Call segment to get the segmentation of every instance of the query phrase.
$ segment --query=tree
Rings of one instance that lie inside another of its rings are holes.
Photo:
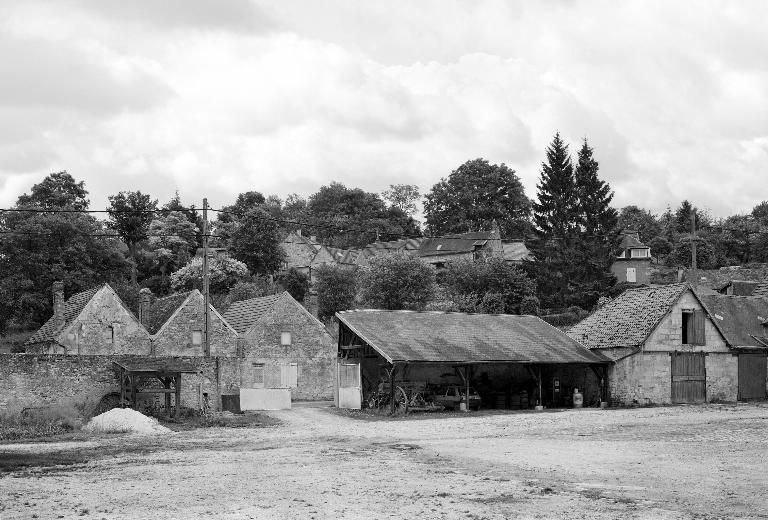
[[[700,211],[687,200],[684,200],[674,214],[675,231],[682,234],[691,233],[692,213],[696,213],[695,221],[696,229],[698,230],[703,227],[709,225],[709,216],[704,212]]]
[[[392,185],[387,189],[382,192],[382,197],[389,202],[393,206],[399,209],[408,216],[412,216],[416,212],[417,208],[416,204],[421,197],[418,186],[407,184],[400,184]]]
[[[196,237],[198,230],[196,226],[186,218],[184,213],[173,211],[164,216],[157,218],[150,223],[149,231],[148,250],[153,253],[156,259],[164,285],[168,285],[167,280],[167,274],[181,267],[187,263],[196,249],[197,242]]]
[[[768,226],[768,201],[763,201],[757,205],[753,208],[751,212],[751,216],[761,224],[764,226]]]
[[[531,204],[524,192],[524,188],[515,171],[503,164],[499,165],[491,164],[485,159],[480,158],[463,163],[446,178],[434,185],[426,197],[424,209],[429,232],[434,235],[440,235],[490,229],[494,220],[498,222],[503,238],[523,237],[530,229],[529,221]]]
[[[575,272],[579,275],[572,280],[575,286],[575,291],[580,297],[576,303],[585,308],[591,308],[602,294],[615,282],[615,278],[610,272],[610,267],[613,262],[613,253],[616,245],[618,214],[610,205],[613,195],[609,185],[598,177],[599,164],[593,157],[593,150],[584,138],[583,147],[579,150],[577,165],[575,171],[575,185],[581,232],[581,236],[576,245],[580,269]]]
[[[110,206],[109,210],[110,227],[115,230],[128,247],[132,265],[131,280],[133,284],[137,285],[137,272],[136,249],[139,242],[147,239],[150,224],[154,218],[154,212],[157,208],[158,201],[154,200],[147,194],[143,194],[139,191],[132,192],[123,190],[116,195],[109,196]]]
[[[447,268],[443,275],[443,285],[448,295],[455,304],[456,310],[466,312],[521,314],[523,304],[529,313],[535,300],[536,282],[527,276],[523,270],[497,257],[489,257],[484,259],[474,260],[466,259],[448,263]]]
[[[72,176],[65,171],[49,174],[43,181],[33,186],[29,195],[25,193],[18,198],[16,207],[32,207],[46,209],[64,209],[85,210],[89,207],[88,193],[85,188],[84,181],[76,182]]]
[[[211,293],[222,294],[228,292],[239,282],[248,281],[250,277],[246,264],[225,255],[211,258],[209,262],[209,289]],[[171,274],[171,286],[176,291],[197,289],[202,291],[203,261],[202,257],[195,256],[188,264]]]
[[[305,296],[309,289],[310,283],[309,277],[297,269],[292,267],[280,278],[280,281],[285,288],[286,291],[296,300],[300,302],[304,301]]]
[[[360,298],[365,305],[375,308],[394,310],[423,310],[428,303],[434,298],[436,284],[434,268],[415,257],[402,253],[388,254],[372,257],[369,265],[361,269],[360,275]]]
[[[654,215],[649,211],[634,205],[630,205],[622,208],[619,213],[618,218],[618,228],[621,230],[629,229],[638,231],[641,242],[647,243],[662,232],[662,227]]]
[[[355,272],[349,268],[330,265],[323,265],[316,270],[315,289],[317,293],[318,309],[318,318],[324,321],[333,317],[336,312],[351,309],[357,293],[357,286]]]
[[[533,217],[536,237],[529,245],[535,259],[532,267],[536,275],[541,301],[547,306],[562,307],[568,305],[574,290],[571,280],[578,276],[578,256],[576,247],[578,227],[580,220],[580,209],[573,167],[567,146],[557,132],[546,151],[547,161],[542,163],[541,178],[537,186],[538,202],[533,203]]]
[[[230,249],[234,257],[247,265],[251,272],[258,274],[272,274],[280,268],[285,258],[285,254],[280,244],[280,239],[277,226],[259,207],[247,211],[238,221],[230,240]]]

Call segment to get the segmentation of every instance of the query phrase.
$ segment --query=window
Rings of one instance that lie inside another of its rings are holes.
[[[289,332],[283,331],[285,332],[281,332],[281,345],[284,346],[290,346],[292,343],[292,337],[291,332]]]
[[[682,338],[681,344],[685,345],[705,345],[705,316],[703,311],[699,310],[682,310],[681,334]]]
[[[192,345],[201,345],[202,343],[202,331],[200,330],[193,330],[192,333],[191,342],[192,340]]]
[[[632,249],[630,250],[630,254],[631,258],[646,258],[649,256],[648,253],[648,249],[644,248],[642,249]]]
[[[260,388],[264,387],[265,365],[262,363],[253,363],[251,373],[251,383],[254,388]]]
[[[280,365],[281,371],[280,369],[281,382],[280,387],[285,388],[296,388],[298,380],[298,363],[285,363]]]
[[[104,341],[108,343],[113,344],[115,339],[114,332],[114,327],[112,326],[107,326],[104,331]]]

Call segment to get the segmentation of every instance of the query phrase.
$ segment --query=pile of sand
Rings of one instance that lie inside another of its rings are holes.
[[[163,426],[158,423],[157,419],[146,416],[135,410],[127,408],[115,408],[92,418],[83,428],[86,431],[92,432],[117,433],[129,433],[151,434],[170,433],[172,430]]]

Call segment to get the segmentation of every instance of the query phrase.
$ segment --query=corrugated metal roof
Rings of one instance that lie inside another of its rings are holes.
[[[72,295],[64,304],[64,328],[70,324],[80,313],[93,297],[103,286],[98,286]],[[28,345],[37,343],[53,341],[55,337],[61,329],[56,329],[55,316],[53,316],[23,344]]]
[[[223,315],[224,318],[237,333],[244,333],[249,329],[282,297],[284,293],[256,298],[241,301],[233,303]]]
[[[570,329],[567,334],[587,347],[593,348],[634,347],[642,344],[669,309],[690,286],[686,283],[627,290]]]
[[[718,325],[730,346],[739,347],[763,347],[768,341],[766,326],[762,324],[768,320],[768,299],[760,297],[717,295],[702,295],[700,298],[713,319]]]
[[[362,339],[391,362],[428,362],[451,363],[509,362],[530,363],[604,363],[603,358],[585,348],[565,334],[537,317],[531,316],[501,315],[406,311],[368,310],[338,312],[336,317]]]

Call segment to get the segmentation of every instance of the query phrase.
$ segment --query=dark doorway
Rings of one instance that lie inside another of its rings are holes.
[[[740,353],[738,357],[738,400],[761,400],[766,398],[766,377],[768,365],[767,357],[765,353]]]

